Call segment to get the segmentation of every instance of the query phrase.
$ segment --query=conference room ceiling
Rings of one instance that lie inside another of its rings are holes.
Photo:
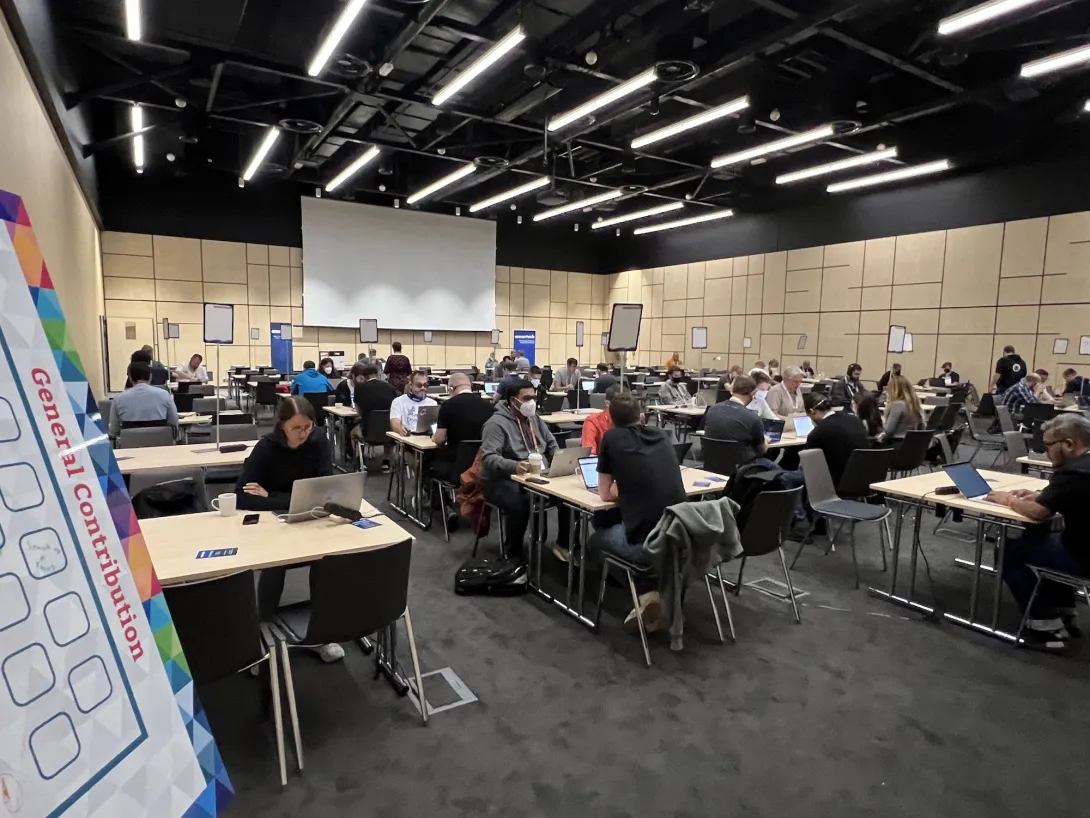
[[[478,170],[418,205],[449,213],[547,174],[554,183],[516,200],[521,215],[621,187],[627,198],[599,205],[593,218],[685,201],[684,217],[727,206],[739,213],[777,209],[825,198],[827,182],[949,158],[957,174],[1075,148],[1090,132],[1090,66],[1026,80],[1018,76],[1023,63],[1090,43],[1090,1],[1046,0],[987,24],[945,37],[937,33],[938,22],[976,2],[858,0],[369,0],[319,76],[307,76],[309,63],[346,4],[337,0],[142,0],[143,40],[127,40],[122,0],[57,1],[52,6],[76,81],[68,86],[68,105],[90,105],[95,142],[83,148],[97,157],[102,186],[123,174],[132,177],[131,105],[144,108],[146,178],[182,176],[201,180],[211,193],[240,178],[271,124],[284,131],[249,185],[297,185],[306,192],[325,185],[373,144],[381,156],[327,196],[392,204],[473,160]],[[519,24],[527,39],[440,108],[431,103],[436,91]],[[835,137],[712,171],[711,159],[831,123]],[[654,67],[658,77],[652,84],[557,131],[546,130],[547,121]],[[776,175],[895,146],[899,157],[861,170],[779,186]],[[750,108],[635,151],[632,139],[743,95]],[[480,215],[507,213],[506,202]]]

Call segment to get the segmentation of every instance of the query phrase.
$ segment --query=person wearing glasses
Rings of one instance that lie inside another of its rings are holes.
[[[1077,627],[1076,599],[1072,588],[1045,580],[1034,595],[1037,579],[1030,566],[1054,570],[1082,577],[1090,577],[1090,421],[1078,414],[1063,413],[1042,425],[1042,434],[1046,455],[1055,469],[1047,486],[1040,492],[1024,489],[990,492],[988,499],[1006,506],[1036,523],[1044,523],[1056,515],[1063,515],[1064,532],[1049,531],[1045,526],[1029,526],[1020,540],[1009,546],[1003,566],[1003,578],[1024,613],[1030,607],[1024,637],[1029,645],[1045,650],[1056,651],[1065,649],[1067,640],[1081,635]]]
[[[293,484],[297,480],[328,476],[333,473],[331,453],[326,433],[315,430],[315,409],[306,398],[293,396],[281,399],[274,430],[259,440],[245,461],[235,488],[238,509],[244,511],[263,511],[286,512],[290,505]],[[262,569],[258,585],[258,608],[263,622],[271,619],[278,608],[284,585],[286,568]],[[324,662],[333,662],[343,658],[344,652],[339,644],[328,644],[316,651]]]

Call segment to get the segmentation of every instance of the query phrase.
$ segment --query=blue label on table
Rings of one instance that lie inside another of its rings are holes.
[[[699,487],[708,487],[712,484],[709,481],[705,480],[699,481],[694,481],[694,486]]]
[[[368,519],[362,519],[351,523],[356,527],[363,529],[367,529],[378,526],[380,524],[374,520]]]
[[[196,558],[200,559],[222,557],[233,556],[237,554],[239,548],[224,548],[222,549],[202,550],[197,552]]]
[[[720,477],[708,476],[707,480],[713,483],[718,483],[727,482],[726,478]]]

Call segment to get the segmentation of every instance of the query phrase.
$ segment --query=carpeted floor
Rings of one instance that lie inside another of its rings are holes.
[[[247,675],[202,689],[201,694],[238,796],[227,815],[298,816],[610,816],[958,816],[1085,815],[1090,798],[1088,677],[1090,650],[1081,644],[1066,658],[1024,651],[948,624],[933,623],[855,591],[847,547],[826,556],[817,548],[806,549],[792,574],[802,598],[802,624],[795,624],[787,604],[747,588],[733,604],[738,643],[719,644],[707,596],[698,586],[689,594],[685,651],[674,654],[661,634],[652,642],[653,669],[645,668],[637,637],[622,632],[620,620],[627,611],[620,588],[610,592],[601,635],[594,635],[536,598],[492,599],[456,597],[451,590],[454,571],[469,554],[473,538],[462,532],[449,545],[436,533],[409,526],[415,536],[410,601],[424,672],[450,666],[480,700],[433,716],[424,728],[411,704],[374,677],[371,660],[349,645],[345,662],[326,666],[310,655],[293,655],[307,769],[296,773],[289,753],[289,785],[279,785],[271,725],[261,717],[260,681]],[[929,535],[924,537],[938,599],[952,612],[966,609],[970,573],[952,566],[954,556],[971,556],[970,546]],[[859,557],[864,584],[886,586],[876,536],[860,528]],[[783,577],[771,556],[747,565],[746,580]],[[386,479],[378,476],[368,482],[369,500],[385,499]],[[1014,627],[1018,614],[1007,599],[1003,621]],[[931,596],[922,564],[917,592]]]

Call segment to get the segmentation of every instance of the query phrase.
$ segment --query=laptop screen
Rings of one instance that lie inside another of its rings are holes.
[[[781,438],[785,425],[785,421],[780,419],[762,419],[763,426],[766,434],[771,438],[772,442],[778,442]]]
[[[971,463],[959,463],[945,466],[944,470],[961,493],[968,498],[977,498],[985,495],[992,489]]]
[[[580,458],[578,462],[580,472],[586,488],[596,490],[599,484],[599,477],[597,469],[599,457],[595,456]]]
[[[495,393],[497,388],[498,384],[494,382],[487,382],[484,386],[484,390],[486,394],[491,395]]]
[[[583,381],[581,384],[582,391],[589,392],[593,389],[594,383],[593,381]]]
[[[807,416],[802,416],[794,418],[794,423],[796,434],[799,438],[807,437],[812,430],[814,425],[812,420]]]

